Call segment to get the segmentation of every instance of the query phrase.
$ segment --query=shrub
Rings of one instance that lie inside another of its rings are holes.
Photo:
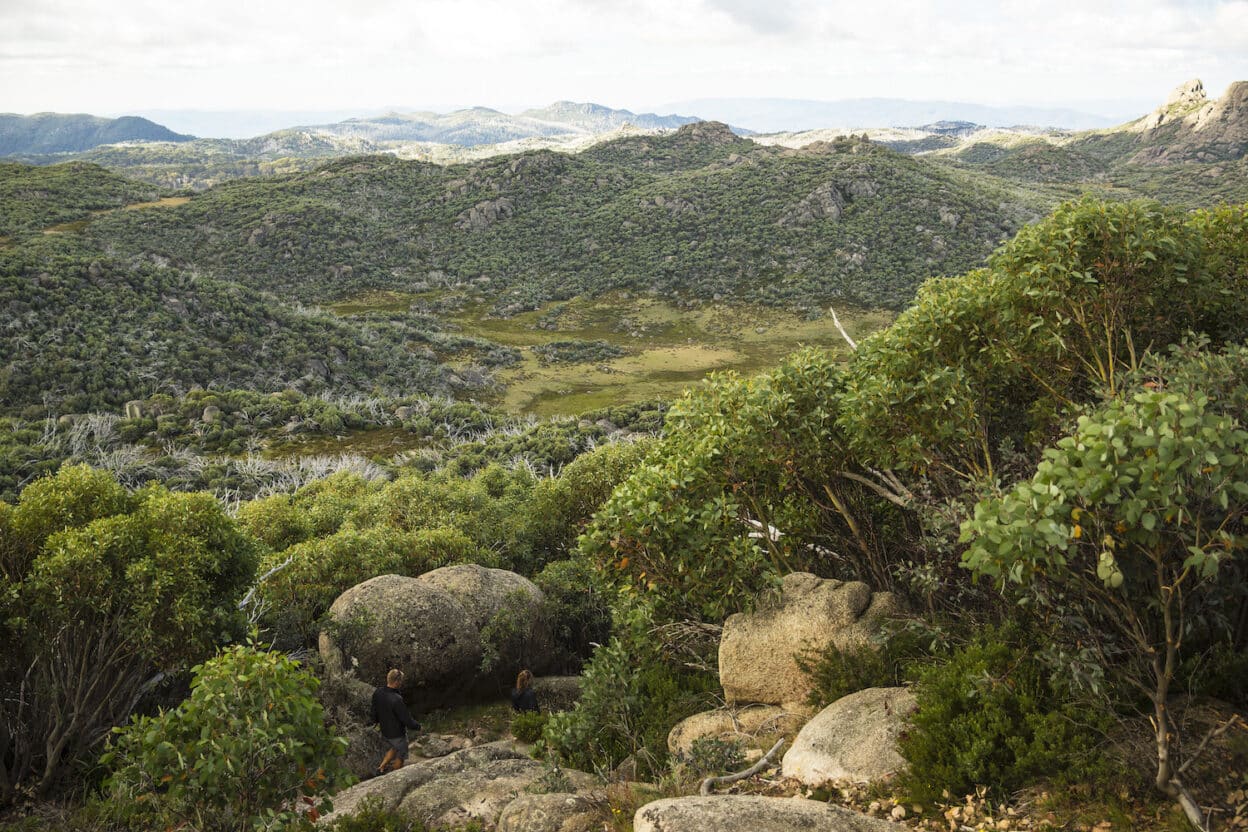
[[[847,651],[841,650],[831,643],[821,648],[811,647],[796,657],[798,666],[812,684],[806,703],[816,708],[822,708],[843,697],[866,688],[899,686],[912,678],[916,661],[922,657],[928,657],[943,651],[946,634],[919,621],[895,621],[886,626],[878,644]]]
[[[640,463],[652,443],[647,441],[610,443],[580,456],[565,467],[558,477],[543,479],[535,483],[526,508],[526,526],[524,533],[532,553],[531,572],[536,572],[548,563],[569,558],[575,551],[578,536],[620,483],[624,481]]]
[[[831,644],[821,649],[809,649],[797,656],[797,666],[809,679],[811,689],[806,702],[815,708],[821,708],[847,695],[866,688],[897,685],[898,681],[884,656],[876,649],[867,648],[845,651]]]
[[[692,742],[688,755],[682,755],[680,760],[695,774],[700,776],[717,775],[734,772],[744,768],[745,759],[741,742],[737,740],[726,740],[715,737],[700,737]]]
[[[6,644],[0,662],[0,804],[11,798],[20,783],[47,794],[66,769],[128,715],[154,673],[180,670],[210,654],[217,644],[242,634],[244,622],[236,604],[256,572],[256,544],[240,532],[215,499],[207,494],[173,494],[155,486],[128,495],[107,474],[72,466],[28,488],[0,526],[0,551],[19,554],[10,558],[0,582],[0,636]]]
[[[240,645],[226,650],[194,670],[191,696],[175,709],[153,717],[140,717],[122,730],[102,761],[115,770],[105,786],[119,804],[145,803],[156,822],[187,821],[204,832],[248,829],[263,822],[267,825],[305,815],[313,820],[330,806],[323,796],[348,783],[350,776],[341,761],[347,743],[326,729],[323,710],[316,696],[318,681],[286,656]]]
[[[1029,591],[1023,596],[1053,610],[1064,644],[1081,649],[1093,690],[1134,690],[1146,693],[1157,749],[1155,787],[1181,804],[1195,823],[1201,813],[1183,781],[1178,728],[1168,702],[1186,647],[1196,635],[1233,645],[1248,567],[1243,535],[1248,504],[1248,440],[1242,404],[1218,401],[1198,389],[1167,389],[1153,381],[1152,388],[1110,400],[1081,416],[1073,432],[1046,451],[1033,477],[1008,492],[981,502],[964,528],[964,538],[972,543],[963,560],[976,572]]]
[[[266,558],[263,568],[268,570],[290,561],[261,584],[260,595],[265,608],[263,622],[271,635],[283,646],[296,647],[312,643],[321,627],[321,619],[338,596],[353,586],[377,575],[388,574],[415,576],[444,565],[487,560],[477,546],[459,529],[448,527],[422,529],[411,532],[380,526],[361,531],[349,526],[332,535],[305,541]]]
[[[533,743],[540,739],[544,729],[549,719],[549,714],[533,711],[528,712],[519,712],[513,716],[511,724],[511,731],[517,740],[527,743]]]
[[[1076,710],[1061,690],[1053,687],[1044,668],[1030,654],[1028,648],[1008,643],[1000,633],[990,632],[953,653],[947,662],[931,666],[920,675],[914,690],[919,705],[910,730],[900,739],[899,750],[910,766],[901,783],[916,800],[934,800],[944,789],[958,796],[983,785],[1003,794],[1042,776],[1064,771],[1074,778],[1094,770],[1095,753],[1086,731],[1081,731],[1074,718]]]
[[[385,809],[380,798],[366,798],[357,810],[350,814],[335,819],[333,823],[322,827],[327,832],[427,832],[427,827],[421,822],[405,814]]]
[[[534,583],[544,592],[546,608],[546,619],[551,622],[559,664],[567,671],[578,671],[584,659],[589,656],[595,644],[605,643],[610,635],[611,614],[606,594],[601,585],[601,578],[593,568],[581,558],[550,563],[534,578]]]
[[[664,654],[652,631],[653,611],[632,602],[626,602],[617,613],[617,635],[593,654],[582,675],[582,696],[573,710],[552,715],[542,735],[547,751],[574,768],[607,771],[632,755],[643,777],[656,775],[664,770],[668,756],[666,738],[671,726],[683,718],[711,707],[719,685],[715,674],[691,670],[684,663]]]

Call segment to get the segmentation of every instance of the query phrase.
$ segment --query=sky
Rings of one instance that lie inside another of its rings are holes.
[[[1062,105],[1136,112],[1136,102],[1159,102],[1179,83],[1199,76],[1212,96],[1235,80],[1248,80],[1248,0],[997,0],[993,2],[922,2],[914,0],[327,0],[0,0],[0,112],[86,112],[109,115],[157,110],[323,110],[438,109],[483,105],[510,111],[566,99],[646,111],[680,100],[729,97],[772,97],[829,100],[869,97],[954,100],[990,104]]]

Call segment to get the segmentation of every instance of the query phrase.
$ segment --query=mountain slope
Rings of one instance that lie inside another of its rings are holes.
[[[822,128],[871,128],[908,127],[942,121],[961,121],[997,127],[1024,125],[1086,129],[1111,126],[1113,119],[1069,109],[1009,106],[992,106],[963,102],[921,101],[887,98],[864,98],[828,101],[775,98],[720,98],[684,101],[665,105],[664,109],[700,113],[704,118],[721,120],[759,132],[800,131]]]
[[[83,114],[40,113],[28,116],[0,113],[0,156],[26,154],[76,153],[101,145],[132,141],[162,141],[179,142],[190,141],[193,137],[175,133],[160,125],[143,118],[131,116],[109,119]]]
[[[327,135],[364,139],[375,142],[429,142],[469,146],[496,144],[530,138],[601,134],[629,125],[647,130],[669,130],[701,120],[690,117],[637,114],[627,110],[614,110],[597,104],[560,101],[545,108],[529,110],[514,116],[482,106],[445,113],[421,112],[404,114],[393,113],[378,117],[355,119],[301,129]]]
[[[717,296],[801,306],[845,298],[869,306],[901,307],[919,282],[932,274],[954,274],[976,265],[1002,238],[1044,211],[1055,197],[923,162],[870,143],[848,140],[797,151],[759,146],[718,125],[698,122],[672,134],[616,140],[574,156],[542,151],[445,167],[384,157],[362,157],[332,162],[314,171],[274,179],[234,181],[213,189],[177,209],[101,217],[86,232],[99,243],[137,254],[153,251],[183,263],[305,303],[322,303],[375,287],[419,293],[436,287],[483,299],[504,315],[548,301],[622,288],[677,294],[692,302]]]
[[[439,334],[436,322],[407,317],[347,322],[330,315],[299,310],[237,283],[175,268],[160,256],[117,257],[72,237],[38,237],[0,251],[0,309],[7,324],[0,333],[0,396],[4,413],[27,409],[33,418],[49,411],[70,412],[110,406],[158,392],[182,393],[193,387],[234,387],[273,393],[291,387],[309,392],[420,391],[439,394],[488,383],[482,372],[454,374],[443,362],[489,351],[493,344]],[[511,361],[505,350],[490,360]]]
[[[1220,99],[1208,100],[1201,82],[1195,79],[1177,87],[1162,105],[1144,117],[1111,129],[1071,133],[1049,132],[1030,135],[984,131],[970,135],[957,146],[932,157],[1022,182],[1070,183],[1115,192],[1127,192],[1194,207],[1225,201],[1240,202],[1248,199],[1248,82],[1234,82]]]
[[[92,212],[111,209],[154,198],[157,192],[149,186],[126,179],[95,165],[75,161],[42,169],[21,164],[0,162],[0,237],[43,230],[56,224],[70,222],[89,216]]]

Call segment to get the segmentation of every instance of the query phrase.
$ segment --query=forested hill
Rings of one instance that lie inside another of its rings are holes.
[[[926,163],[862,140],[847,140],[795,150],[759,146],[715,124],[700,122],[668,135],[620,139],[576,156],[540,151],[445,167],[379,156],[342,159],[293,176],[230,182],[205,192],[177,210],[110,215],[94,222],[87,233],[97,244],[133,254],[153,253],[299,302],[323,303],[373,287],[413,292],[470,286],[503,314],[533,308],[544,301],[620,288],[676,294],[692,300],[719,298],[815,307],[834,301],[898,308],[907,303],[919,282],[932,275],[959,273],[978,264],[998,243],[1056,202],[1050,193]]]
[[[195,138],[174,132],[145,118],[130,116],[112,119],[82,114],[41,113],[33,115],[0,114],[0,155],[64,153],[81,152],[100,145],[131,141],[185,142]]]

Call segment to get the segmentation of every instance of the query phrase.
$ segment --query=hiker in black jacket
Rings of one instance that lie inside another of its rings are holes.
[[[524,669],[518,674],[515,687],[510,694],[512,709],[518,712],[535,712],[539,710],[535,692],[532,686],[533,682],[533,675],[528,669]]]
[[[388,671],[385,686],[379,687],[374,691],[371,704],[371,723],[380,725],[382,735],[390,746],[378,767],[378,774],[383,774],[390,770],[396,770],[404,765],[408,754],[407,728],[418,731],[422,728],[411,716],[401,695],[398,691],[405,675],[398,668]]]

